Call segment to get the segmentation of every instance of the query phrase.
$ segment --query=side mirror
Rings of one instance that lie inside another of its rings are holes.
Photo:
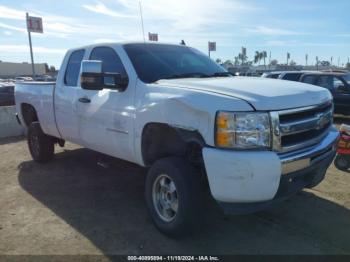
[[[116,89],[122,91],[123,91],[127,88],[128,84],[128,78],[123,76],[119,73],[111,73],[107,72],[103,74],[103,79],[104,87],[107,88]]]
[[[338,91],[344,93],[349,93],[350,91],[345,85],[339,85],[337,88]]]
[[[89,90],[101,90],[104,88],[116,89],[122,91],[124,91],[128,85],[128,76],[124,77],[119,73],[111,73],[107,72],[102,74],[102,61],[92,60],[82,60],[81,81],[81,88]]]
[[[83,89],[92,90],[102,90],[104,87],[103,75],[102,70],[102,61],[92,60],[83,60],[81,66],[81,86]]]

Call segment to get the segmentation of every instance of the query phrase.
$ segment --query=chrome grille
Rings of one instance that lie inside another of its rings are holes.
[[[321,105],[281,111],[270,113],[273,131],[273,150],[281,152],[288,152],[311,146],[319,143],[326,134],[328,130],[331,126],[333,121],[333,106],[331,101]]]

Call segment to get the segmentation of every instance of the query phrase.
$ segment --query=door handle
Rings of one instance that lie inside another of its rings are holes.
[[[92,101],[88,98],[84,97],[81,98],[80,97],[78,101],[82,103],[89,103]]]

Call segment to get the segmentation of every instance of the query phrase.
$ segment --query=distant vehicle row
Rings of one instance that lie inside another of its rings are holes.
[[[323,87],[327,89],[331,92],[333,96],[335,109],[335,113],[339,114],[350,115],[350,73],[340,72],[330,72],[308,71],[287,71],[285,72],[272,72],[263,74],[262,77],[294,81],[301,82],[318,86]]]
[[[0,79],[0,106],[11,106],[15,105],[14,92],[14,90],[15,82],[32,81],[34,81],[32,77],[23,76],[19,76],[14,79]],[[47,75],[42,75],[44,76],[36,76],[34,80],[39,82],[46,81],[55,81],[55,78],[51,76]]]

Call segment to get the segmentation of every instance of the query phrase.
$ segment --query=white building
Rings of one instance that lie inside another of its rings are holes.
[[[0,61],[0,77],[7,78],[12,78],[18,76],[31,76],[32,74],[32,67],[30,63],[23,62],[23,63],[4,62]],[[42,75],[46,73],[46,69],[45,64],[34,64],[35,68],[35,71],[36,75]]]

